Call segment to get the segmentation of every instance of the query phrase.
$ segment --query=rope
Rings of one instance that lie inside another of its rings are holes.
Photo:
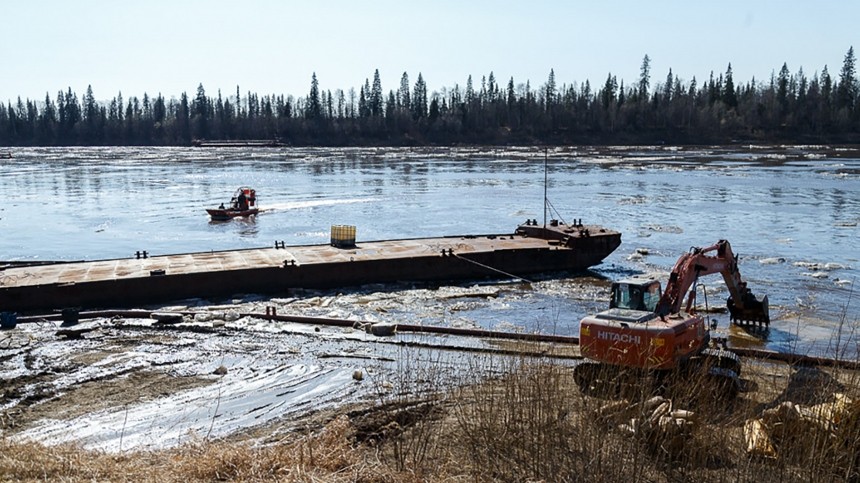
[[[547,198],[546,202],[549,206],[551,210],[551,214],[553,211],[558,218],[558,219],[562,221],[562,223],[567,224],[566,222],[561,215],[561,214]]]
[[[533,283],[532,281],[519,276],[514,275],[495,268],[461,256],[458,254],[452,254],[457,258],[474,264],[481,267],[492,271],[497,272],[507,277],[520,280],[530,284]]]

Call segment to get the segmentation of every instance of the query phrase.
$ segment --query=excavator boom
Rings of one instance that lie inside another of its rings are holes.
[[[730,294],[727,304],[732,322],[742,322],[769,323],[769,312],[767,295],[760,299],[754,296],[741,277],[738,267],[737,258],[732,251],[730,243],[726,240],[720,240],[715,244],[705,248],[692,248],[689,253],[682,255],[676,263],[670,275],[666,289],[657,305],[655,312],[660,316],[676,313],[680,311],[684,294],[695,284],[700,276],[720,273],[725,281]],[[688,313],[694,304],[695,291],[691,291],[687,303]]]

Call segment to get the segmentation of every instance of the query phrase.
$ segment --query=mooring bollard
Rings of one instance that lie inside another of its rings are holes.
[[[62,324],[64,326],[69,326],[76,325],[79,321],[79,316],[80,308],[65,308],[61,310]]]
[[[0,328],[5,329],[15,329],[17,322],[17,313],[13,312],[0,312]]]

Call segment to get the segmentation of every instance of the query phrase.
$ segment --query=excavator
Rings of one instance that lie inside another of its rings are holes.
[[[585,360],[574,368],[574,378],[583,391],[593,389],[594,385],[627,376],[639,377],[644,373],[656,375],[659,379],[667,373],[702,369],[709,379],[716,380],[732,396],[741,390],[740,378],[741,366],[738,356],[725,348],[714,344],[703,316],[696,312],[695,298],[699,277],[721,273],[730,293],[727,303],[731,323],[748,323],[769,324],[768,296],[757,298],[742,279],[738,267],[738,257],[734,255],[729,241],[719,240],[716,244],[703,248],[694,247],[678,259],[669,277],[665,292],[661,292],[660,281],[650,278],[630,278],[612,283],[609,309],[583,319],[580,323],[580,349]],[[686,306],[682,307],[685,293],[689,290]]]

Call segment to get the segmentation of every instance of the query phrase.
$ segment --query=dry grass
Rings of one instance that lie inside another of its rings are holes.
[[[245,481],[269,481],[384,482],[398,480],[381,466],[367,459],[370,453],[353,445],[353,428],[347,417],[343,416],[333,420],[320,432],[311,436],[297,437],[295,441],[258,447],[245,443],[203,442],[169,450],[149,452],[138,452],[116,455],[87,451],[71,446],[46,447],[35,443],[16,443],[5,440],[0,443],[0,470],[3,480],[26,481],[132,481],[140,482]]]
[[[673,388],[675,408],[693,411],[691,423],[678,432],[630,431],[647,414],[642,408],[653,395],[652,386],[640,384],[618,396],[583,394],[574,383],[570,367],[535,358],[495,359],[488,356],[472,374],[486,373],[488,367],[501,376],[489,381],[460,376],[460,387],[443,391],[442,375],[431,369],[445,364],[417,364],[403,369],[402,391],[380,394],[379,404],[371,410],[335,417],[320,431],[302,435],[296,433],[282,441],[259,446],[246,442],[202,442],[168,450],[115,455],[81,450],[72,446],[46,446],[0,440],[0,479],[19,481],[321,481],[329,482],[460,481],[578,481],[601,482],[634,481],[746,481],[783,483],[797,481],[860,481],[860,404],[855,404],[851,416],[831,425],[781,425],[773,433],[777,456],[765,459],[747,454],[743,430],[744,422],[787,400],[799,405],[819,404],[840,392],[858,400],[860,383],[855,373],[769,364],[746,364],[744,376],[754,382],[755,390],[729,402],[699,395],[706,393],[698,380]],[[624,410],[610,414],[606,408],[614,405]]]

